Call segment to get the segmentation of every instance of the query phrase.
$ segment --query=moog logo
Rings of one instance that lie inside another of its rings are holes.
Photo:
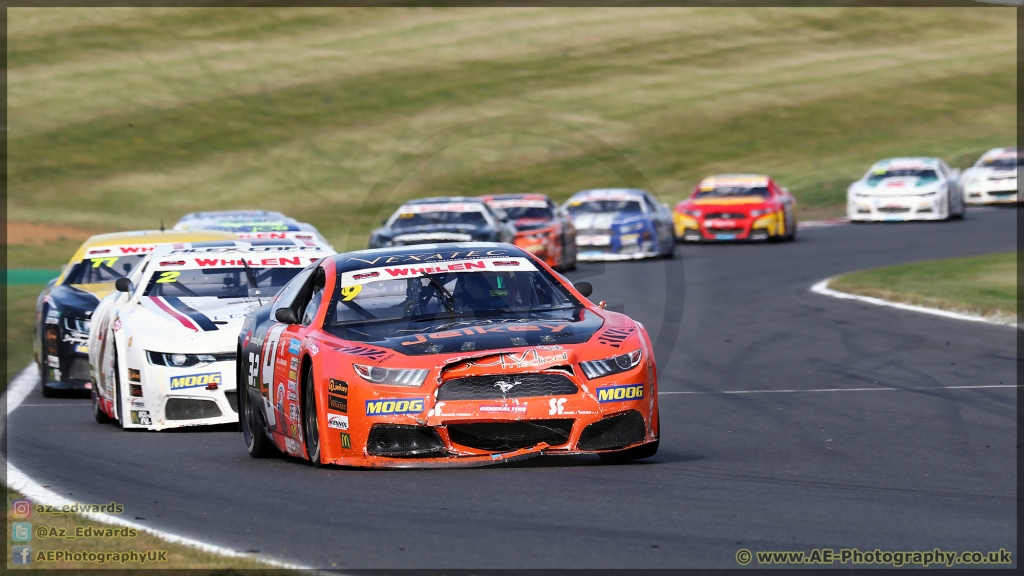
[[[208,373],[173,377],[170,380],[170,386],[172,390],[177,389],[182,389],[202,386],[203,387],[213,384],[221,385],[221,373]]]
[[[644,384],[633,384],[631,385],[622,385],[597,388],[598,396],[599,403],[626,401],[642,399],[644,395]]]
[[[383,399],[379,400],[367,400],[365,406],[367,415],[417,414],[423,411],[424,407],[424,399]]]

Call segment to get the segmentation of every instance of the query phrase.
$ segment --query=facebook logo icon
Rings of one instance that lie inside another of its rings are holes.
[[[32,551],[30,546],[12,546],[12,560],[15,565],[22,565],[31,564],[32,560],[32,556],[31,555]]]

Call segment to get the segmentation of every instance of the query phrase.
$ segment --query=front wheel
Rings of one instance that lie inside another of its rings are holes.
[[[312,464],[317,467],[322,467],[321,454],[321,447],[314,381],[312,364],[310,364],[305,375],[303,389],[303,419],[307,453]]]
[[[91,390],[91,399],[94,418],[99,424],[105,424],[113,422],[113,419],[108,416],[102,409],[100,405],[100,400],[97,393],[95,383]]]
[[[236,381],[236,388],[238,396],[240,421],[243,438],[249,455],[254,458],[266,458],[276,455],[278,452],[263,428],[257,410],[250,402],[247,381],[239,369],[239,377]]]

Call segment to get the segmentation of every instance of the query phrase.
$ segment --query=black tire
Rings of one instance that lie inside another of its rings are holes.
[[[279,452],[270,439],[263,428],[259,414],[249,401],[247,381],[239,368],[236,386],[238,396],[240,424],[243,437],[249,455],[254,458],[267,458],[278,455]],[[241,367],[241,357],[239,353],[237,364]]]
[[[307,452],[310,462],[316,467],[324,466],[321,459],[321,447],[316,399],[312,365],[310,364],[304,376],[302,390],[303,390],[302,417]]]
[[[111,418],[100,408],[99,399],[96,389],[95,383],[94,383],[91,390],[91,400],[94,419],[101,424],[107,424],[113,422],[113,419]]]
[[[619,451],[598,454],[603,463],[610,464],[623,464],[634,460],[648,458],[654,456],[658,450],[660,439],[653,442]]]
[[[119,377],[119,363],[115,344],[114,349],[114,361],[113,366],[115,394],[115,404],[116,422],[119,428],[124,429],[124,424],[122,394],[121,385]]]

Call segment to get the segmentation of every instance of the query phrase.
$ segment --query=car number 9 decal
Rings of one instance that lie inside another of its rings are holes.
[[[156,281],[156,283],[166,283],[175,282],[180,275],[181,271],[165,271],[160,273],[160,277]]]
[[[351,301],[361,292],[362,288],[362,284],[357,284],[355,285],[341,288],[341,293],[343,296],[343,301]]]

